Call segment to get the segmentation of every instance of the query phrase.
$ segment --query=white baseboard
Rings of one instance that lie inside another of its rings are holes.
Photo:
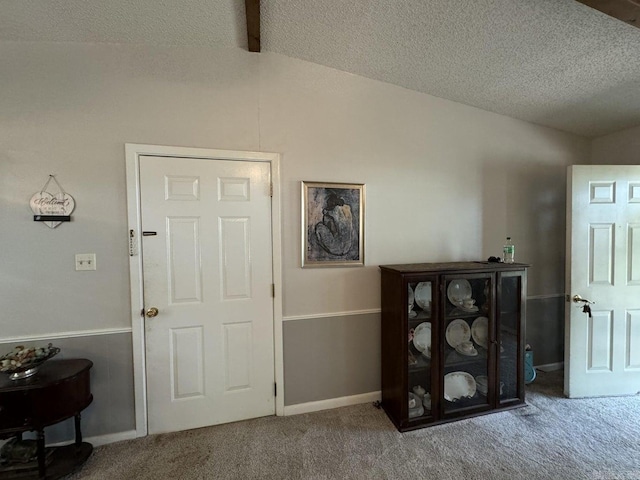
[[[138,438],[135,430],[128,431],[83,438],[83,441],[87,442],[91,444],[95,447],[108,444],[131,439]],[[59,442],[54,444],[48,444],[46,445],[51,447],[67,445],[74,442],[72,441],[67,441],[63,442]]]
[[[374,308],[376,309],[354,310],[350,311],[332,312],[315,314],[299,315],[283,317],[283,321],[302,320],[317,319],[321,318],[338,317],[361,315],[382,313],[380,308]]]
[[[536,365],[535,368],[536,369],[544,372],[548,372],[560,370],[564,369],[564,362],[555,362],[557,363],[552,363],[540,365]]]
[[[319,411],[371,402],[380,401],[382,392],[378,391],[350,396],[341,397],[317,401],[285,406],[284,409],[284,416],[294,415]]]
[[[121,441],[134,439],[137,438],[136,430],[129,430],[131,431],[118,432],[118,433],[102,435],[87,438],[86,441],[96,447],[98,446]]]

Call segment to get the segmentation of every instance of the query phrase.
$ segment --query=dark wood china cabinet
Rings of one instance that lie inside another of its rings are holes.
[[[381,266],[382,344],[382,407],[400,432],[524,405],[524,348],[527,265],[483,262],[448,262]]]

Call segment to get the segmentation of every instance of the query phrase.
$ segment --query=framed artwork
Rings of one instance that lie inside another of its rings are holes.
[[[364,228],[365,184],[307,182],[302,181],[302,267],[364,266]]]

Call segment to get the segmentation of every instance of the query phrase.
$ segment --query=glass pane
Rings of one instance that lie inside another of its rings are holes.
[[[409,398],[409,418],[414,419],[431,415],[431,359],[433,339],[432,334],[431,312],[432,300],[432,281],[408,283],[407,294],[408,303],[407,316],[409,337],[408,360]]]
[[[499,396],[501,401],[518,398],[518,360],[520,353],[518,347],[520,317],[521,281],[521,276],[501,276],[501,294],[498,337],[500,341],[499,372],[500,385]]]
[[[491,298],[491,278],[484,276],[451,279],[446,282],[445,318],[444,329],[444,414],[465,409],[488,405],[488,362],[489,334],[492,299]]]

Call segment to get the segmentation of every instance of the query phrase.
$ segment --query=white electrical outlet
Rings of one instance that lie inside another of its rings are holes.
[[[96,254],[92,253],[88,254],[75,254],[75,270],[78,271],[96,270]]]

